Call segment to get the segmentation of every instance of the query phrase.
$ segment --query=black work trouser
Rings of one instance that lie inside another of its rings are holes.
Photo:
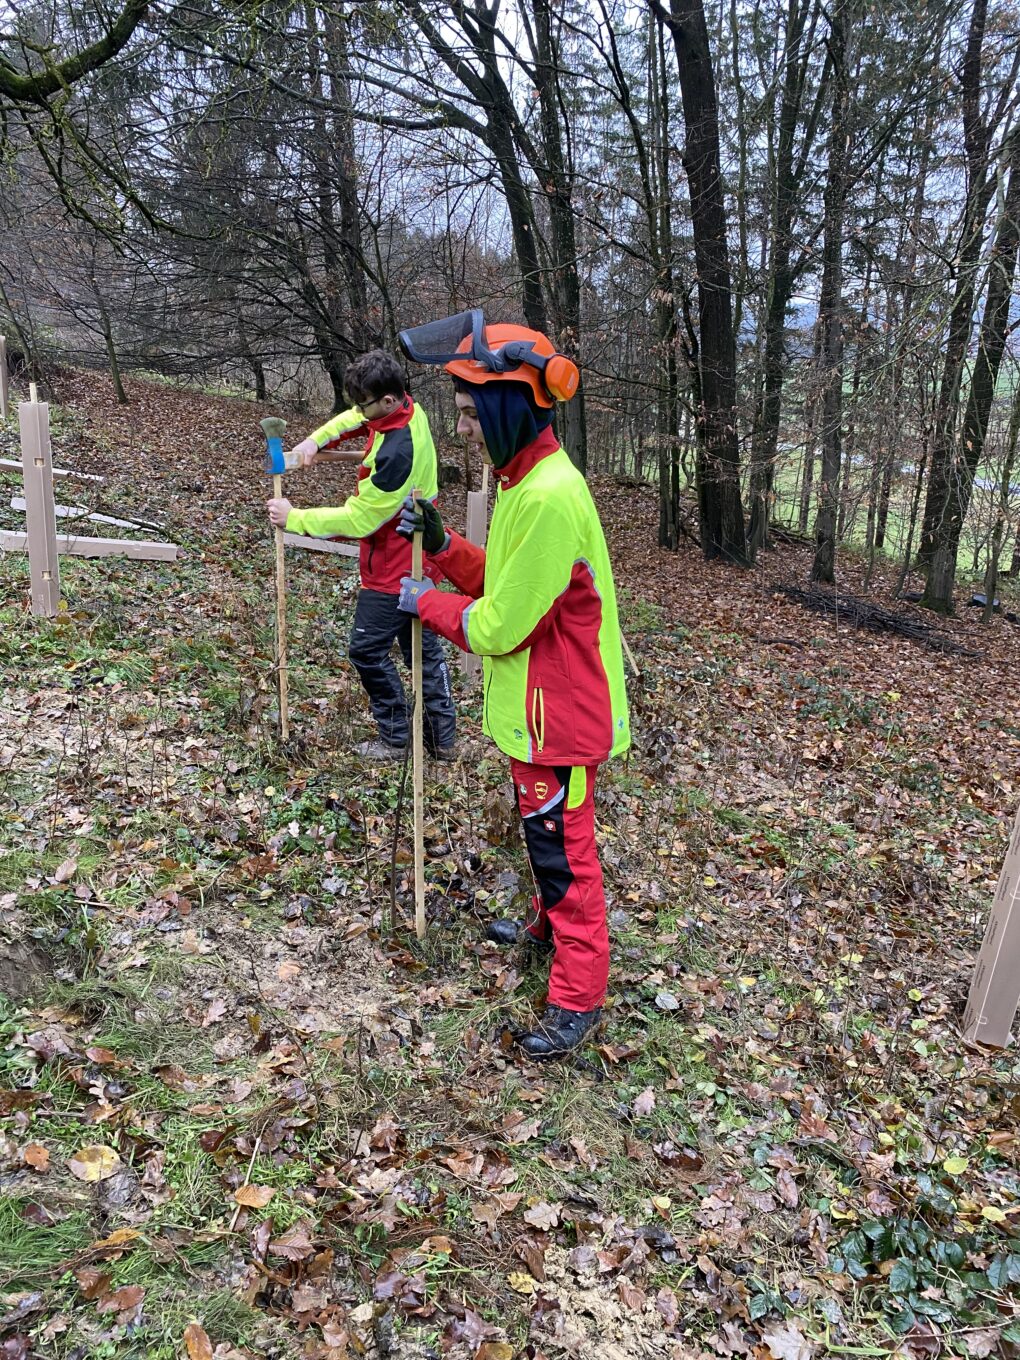
[[[359,593],[349,648],[349,657],[359,674],[383,741],[396,746],[405,745],[409,738],[409,711],[403,685],[390,654],[393,642],[397,639],[406,664],[411,665],[412,616],[399,610],[397,595],[363,588]],[[422,653],[423,725],[426,744],[433,750],[453,746],[455,739],[455,713],[450,676],[441,639],[423,627]]]

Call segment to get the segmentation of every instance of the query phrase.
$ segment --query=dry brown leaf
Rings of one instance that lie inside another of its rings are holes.
[[[508,1143],[516,1145],[530,1140],[538,1135],[540,1127],[540,1122],[537,1118],[529,1120],[512,1118],[504,1127],[503,1136]]]
[[[494,1341],[483,1341],[475,1353],[474,1360],[513,1360],[514,1349],[509,1343]]]
[[[209,1006],[201,1023],[202,1028],[208,1027],[221,1019],[225,1013],[227,1008],[227,999],[220,997],[213,999]]]
[[[282,1237],[268,1242],[268,1254],[293,1261],[300,1261],[313,1254],[315,1249],[309,1235],[307,1225],[297,1225]]]
[[[73,876],[77,868],[77,860],[73,857],[64,860],[58,867],[54,873],[53,878],[53,883],[60,884],[66,882]]]
[[[145,1290],[139,1285],[125,1285],[100,1299],[96,1309],[101,1313],[114,1312],[123,1313],[130,1312],[139,1307],[145,1296]]]
[[[89,1249],[90,1253],[96,1253],[104,1255],[118,1256],[123,1255],[123,1249],[128,1243],[140,1238],[141,1234],[138,1230],[133,1228],[124,1227],[116,1230],[106,1238],[96,1241]]]
[[[82,1267],[74,1272],[74,1276],[84,1297],[90,1300],[100,1297],[111,1282],[111,1275],[94,1267]]]
[[[80,1148],[68,1162],[68,1168],[75,1177],[86,1182],[98,1182],[110,1178],[121,1166],[120,1157],[114,1149],[103,1145],[87,1145]]]
[[[117,1058],[115,1053],[108,1048],[94,1045],[86,1048],[85,1052],[87,1057],[98,1065],[109,1065],[117,1063]]]
[[[301,967],[298,963],[291,961],[283,961],[278,965],[277,974],[279,980],[284,982],[292,980],[300,975],[301,971]]]
[[[644,1292],[625,1278],[620,1278],[618,1282],[618,1292],[623,1303],[632,1310],[639,1313],[644,1311],[647,1299]]]
[[[811,1360],[815,1350],[813,1343],[805,1336],[795,1321],[789,1320],[782,1322],[771,1322],[763,1328],[763,1338],[768,1347],[769,1353],[773,1360]]]
[[[188,1360],[212,1360],[213,1354],[213,1348],[209,1337],[203,1327],[197,1322],[190,1322],[185,1329],[183,1338],[187,1352]]]
[[[263,1208],[271,1201],[276,1192],[274,1188],[250,1184],[241,1187],[235,1192],[234,1197],[235,1202],[245,1207],[252,1208]]]
[[[524,1220],[530,1224],[542,1230],[549,1230],[559,1222],[560,1205],[552,1205],[543,1201],[528,1209],[523,1215]]]
[[[24,1148],[22,1156],[25,1163],[38,1172],[43,1173],[49,1171],[50,1159],[49,1149],[38,1143],[30,1143]]]

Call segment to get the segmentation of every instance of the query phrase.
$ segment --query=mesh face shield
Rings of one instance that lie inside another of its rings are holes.
[[[440,365],[451,361],[458,357],[469,357],[485,363],[492,358],[484,343],[484,321],[481,309],[472,309],[425,325],[400,331],[398,339],[403,351],[414,361],[430,365]],[[458,348],[467,337],[472,337],[471,349],[466,353]]]

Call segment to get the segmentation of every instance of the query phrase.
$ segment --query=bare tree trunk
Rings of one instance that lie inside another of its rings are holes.
[[[773,207],[762,369],[751,443],[750,496],[751,504],[748,531],[748,552],[752,563],[759,549],[768,546],[768,528],[774,500],[775,467],[786,361],[784,349],[785,319],[795,280],[791,263],[793,244],[792,231],[800,178],[794,164],[794,141],[803,94],[809,53],[801,60],[806,20],[814,0],[790,0],[783,48],[784,78],[775,166],[772,178]],[[811,133],[805,134],[805,149],[811,142]]]
[[[976,290],[976,276],[983,241],[985,216],[995,182],[988,174],[990,131],[985,124],[981,108],[982,86],[982,49],[987,17],[987,0],[974,0],[961,76],[964,136],[967,174],[966,200],[958,254],[959,262],[947,336],[931,454],[931,465],[918,558],[924,566],[932,563],[936,549],[936,532],[947,515],[951,493],[951,472],[964,360],[971,332]],[[946,563],[945,551],[942,565],[944,574]]]
[[[951,463],[944,511],[933,527],[931,563],[922,605],[941,613],[951,613],[960,539],[971,500],[975,474],[982,457],[995,388],[1009,330],[1009,317],[1020,236],[1020,133],[1014,132],[1010,157],[1009,181],[1002,213],[997,223],[989,266],[985,310],[963,424],[962,445]]]
[[[717,101],[703,0],[670,0],[669,14],[657,4],[656,9],[671,31],[676,51],[686,129],[683,160],[689,184],[698,287],[698,400],[699,468],[698,489],[702,551],[707,559],[720,558],[746,566],[746,541],[740,489],[736,407],[736,361],[726,217],[721,173]]]
[[[849,3],[845,0],[837,0],[830,13],[829,49],[833,65],[833,101],[824,207],[823,269],[819,311],[821,332],[822,408],[822,463],[815,531],[816,550],[811,572],[812,581],[835,583],[836,515],[841,455],[843,366],[842,259],[850,131],[850,88],[846,56]]]

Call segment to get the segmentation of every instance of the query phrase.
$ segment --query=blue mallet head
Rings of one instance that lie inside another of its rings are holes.
[[[267,475],[278,475],[283,473],[286,469],[283,444],[283,436],[285,432],[287,423],[284,419],[277,417],[267,417],[260,422],[267,439],[267,453],[265,471]]]

